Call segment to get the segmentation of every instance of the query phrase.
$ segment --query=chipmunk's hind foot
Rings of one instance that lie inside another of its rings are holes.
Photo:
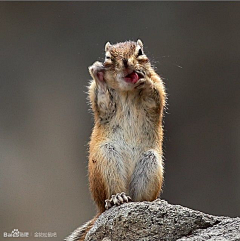
[[[115,194],[117,195],[112,195],[111,199],[109,199],[105,200],[105,208],[106,210],[109,209],[114,206],[118,206],[124,203],[126,203],[132,201],[131,197],[127,196],[124,192],[120,193]]]

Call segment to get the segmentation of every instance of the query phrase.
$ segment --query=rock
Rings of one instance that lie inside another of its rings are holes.
[[[122,240],[135,241],[152,241],[159,240],[163,241],[176,240],[182,241],[205,240],[240,240],[240,218],[235,218],[221,217],[210,215],[184,207],[177,205],[172,205],[163,200],[157,199],[156,201],[150,202],[135,202],[124,204],[120,206],[111,208],[100,215],[94,225],[87,234],[85,240],[88,241],[118,241]]]

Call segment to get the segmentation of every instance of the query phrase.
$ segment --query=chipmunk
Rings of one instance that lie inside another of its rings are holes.
[[[165,87],[159,75],[155,72],[143,50],[143,44],[141,40],[137,40],[137,42],[130,41],[122,42],[112,45],[108,42],[105,46],[105,59],[103,63],[97,61],[88,69],[93,79],[89,88],[89,96],[95,122],[91,137],[89,149],[89,178],[90,190],[94,200],[98,208],[98,215],[83,226],[76,230],[67,240],[84,240],[87,232],[93,225],[97,217],[106,210],[113,206],[132,201],[136,202],[141,201],[153,201],[158,197],[162,189],[163,177],[162,145],[163,137],[163,127],[162,123],[163,115],[166,99]]]

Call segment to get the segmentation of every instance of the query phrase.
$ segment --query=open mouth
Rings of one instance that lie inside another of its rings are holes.
[[[133,83],[134,84],[138,82],[138,80],[144,77],[143,74],[139,73],[140,72],[133,71],[133,72],[124,77],[124,80],[129,83]]]

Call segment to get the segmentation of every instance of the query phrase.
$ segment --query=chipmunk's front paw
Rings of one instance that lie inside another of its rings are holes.
[[[147,88],[151,86],[152,86],[152,82],[151,79],[147,78],[141,78],[136,84],[134,88],[136,89],[140,89]]]
[[[105,208],[106,210],[114,206],[118,206],[124,203],[126,203],[132,201],[131,197],[127,196],[124,192],[120,193],[115,194],[117,195],[112,195],[111,199],[109,199],[105,200]]]
[[[95,62],[95,63],[88,68],[91,75],[94,79],[95,80],[100,83],[103,82],[104,82],[104,67],[102,63],[98,61]]]

